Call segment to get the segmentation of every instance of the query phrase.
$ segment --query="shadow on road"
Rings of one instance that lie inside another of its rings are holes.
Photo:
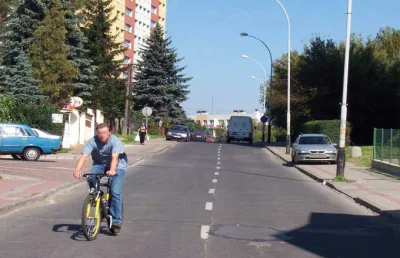
[[[5,162],[21,162],[23,164],[27,164],[32,161],[16,160],[12,158],[0,158],[0,161]],[[57,161],[58,160],[50,160],[40,159],[34,162],[37,163],[53,163]]]
[[[385,216],[369,216],[346,214],[311,213],[308,223],[304,226],[291,230],[282,230],[270,227],[260,227],[241,225],[214,225],[210,230],[210,235],[216,237],[241,241],[255,242],[260,246],[265,246],[282,245],[282,242],[295,246],[313,254],[323,257],[331,258],[342,257],[350,258],[359,257],[398,257],[398,244],[400,240],[400,223]]]
[[[87,241],[83,234],[81,225],[73,224],[58,224],[53,226],[52,230],[53,232],[64,233],[72,233],[71,237],[69,237],[73,240],[78,241]],[[100,228],[100,230],[99,234],[101,234],[109,236],[115,236],[115,235],[111,233],[107,227],[104,226]]]

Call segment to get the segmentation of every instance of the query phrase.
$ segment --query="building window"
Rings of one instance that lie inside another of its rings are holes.
[[[124,40],[124,47],[128,49],[131,49],[131,41],[127,40]]]
[[[151,6],[151,11],[153,14],[157,14],[157,8],[153,6]]]
[[[207,126],[207,120],[203,120],[203,125],[206,126]]]
[[[200,124],[200,120],[197,120],[196,122],[199,126]]]
[[[130,32],[128,33],[132,33],[132,26],[128,24],[125,24],[125,31]]]
[[[124,60],[123,63],[125,64],[129,64],[130,62],[130,57],[128,56],[124,56]]]
[[[219,124],[220,126],[224,126],[225,124],[224,120],[219,120]]]
[[[132,9],[126,7],[126,12],[125,12],[127,16],[132,17],[133,13]]]
[[[214,125],[214,120],[210,120],[209,123],[210,121],[210,125]]]
[[[151,28],[155,28],[156,26],[156,22],[152,20],[151,21]]]

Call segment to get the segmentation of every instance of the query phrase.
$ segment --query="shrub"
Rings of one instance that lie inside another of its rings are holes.
[[[302,126],[301,133],[320,133],[328,135],[331,140],[335,143],[339,143],[340,129],[340,120],[318,120],[314,121],[311,121],[307,122]],[[351,125],[348,121],[347,123],[346,136],[346,145],[349,145],[350,141]]]
[[[0,122],[12,122],[12,112],[14,109],[16,104],[15,100],[11,95],[7,94],[3,95],[0,95]]]
[[[227,138],[227,132],[226,128],[221,126],[222,127],[217,127],[214,129],[215,133],[214,141],[219,142],[226,142]]]
[[[56,124],[52,123],[52,113],[59,113],[59,105],[53,104],[46,102],[34,103],[36,102],[16,102],[16,105],[12,113],[12,122],[17,123],[21,123],[26,124],[31,127],[40,129],[49,133],[62,136],[64,128],[64,124]]]

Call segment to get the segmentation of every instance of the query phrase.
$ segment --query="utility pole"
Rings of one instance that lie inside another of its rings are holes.
[[[352,5],[352,0],[348,0],[347,15],[346,36],[345,57],[344,70],[343,87],[343,91],[341,107],[340,133],[340,137],[338,153],[337,164],[337,169],[336,176],[344,176],[345,162],[345,141],[346,133],[347,111],[347,96],[348,80],[349,58],[350,47],[351,33],[351,27]]]
[[[124,122],[123,133],[124,135],[128,135],[129,133],[129,127],[131,115],[130,112],[131,108],[131,104],[132,86],[131,88],[132,80],[132,70],[133,64],[128,64],[128,80],[126,88],[126,98],[125,105]]]

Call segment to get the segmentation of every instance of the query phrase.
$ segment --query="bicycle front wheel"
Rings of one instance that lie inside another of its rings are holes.
[[[100,226],[102,218],[101,216],[100,199],[101,198],[97,198],[97,200],[95,195],[89,194],[86,198],[83,205],[82,212],[82,217],[81,221],[82,225],[83,233],[86,239],[90,241],[95,240],[100,230]]]

